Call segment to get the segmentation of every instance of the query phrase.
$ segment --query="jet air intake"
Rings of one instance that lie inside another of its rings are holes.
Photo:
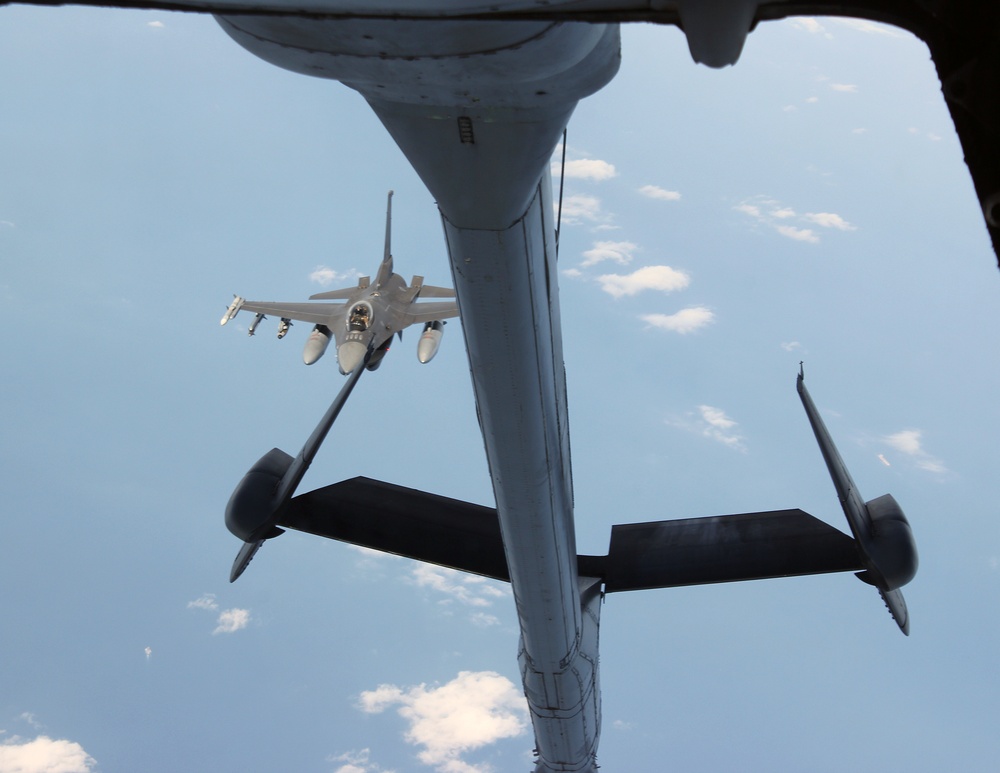
[[[326,351],[329,345],[332,335],[330,329],[325,325],[317,324],[314,328],[307,341],[303,353],[303,360],[306,365],[311,365],[320,359]]]

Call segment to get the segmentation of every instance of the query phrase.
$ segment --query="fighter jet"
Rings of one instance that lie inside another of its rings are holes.
[[[424,330],[418,342],[417,355],[421,363],[428,363],[438,351],[443,333],[444,320],[459,316],[457,301],[418,303],[423,298],[456,298],[454,289],[424,285],[422,276],[414,276],[409,287],[393,269],[391,250],[391,208],[393,192],[388,192],[384,257],[373,284],[369,277],[360,277],[357,286],[310,295],[310,301],[343,300],[347,302],[285,303],[248,301],[237,295],[220,321],[223,326],[244,309],[257,313],[248,333],[253,335],[260,321],[267,315],[280,317],[278,339],[283,338],[293,320],[313,323],[314,327],[304,348],[303,357],[305,364],[311,365],[322,357],[332,339],[336,339],[336,353],[341,374],[349,374],[364,363],[368,370],[377,370],[396,333],[402,338],[402,330],[413,324],[424,323]]]

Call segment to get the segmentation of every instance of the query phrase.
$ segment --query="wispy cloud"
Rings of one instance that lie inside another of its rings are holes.
[[[327,757],[327,762],[340,763],[344,763],[336,768],[334,773],[393,773],[393,771],[385,771],[370,760],[370,749],[366,748],[361,750],[354,750],[335,756],[332,755]]]
[[[222,633],[233,633],[247,627],[251,618],[249,610],[238,608],[233,608],[222,611],[219,616],[217,622],[217,627],[211,632],[215,635]]]
[[[151,647],[147,646],[144,650],[145,656],[148,662],[153,654],[153,651]]]
[[[734,450],[745,452],[744,438],[738,431],[738,423],[727,415],[722,409],[704,404],[697,406],[697,413],[689,412],[683,416],[666,420],[668,425],[701,435]]]
[[[678,333],[683,335],[694,332],[711,323],[716,319],[713,312],[707,308],[699,306],[687,308],[673,314],[654,313],[643,315],[639,317],[650,326],[656,328]]]
[[[453,680],[441,686],[429,687],[424,684],[405,688],[389,684],[384,684],[359,696],[359,708],[369,714],[380,713],[392,707],[397,707],[397,713],[407,721],[408,727],[404,737],[407,742],[419,747],[418,758],[423,764],[431,766],[441,773],[486,773],[493,768],[484,764],[472,764],[462,759],[463,755],[504,739],[517,737],[527,730],[527,706],[523,695],[511,681],[497,673],[463,671]]]
[[[218,615],[216,628],[212,631],[213,635],[224,633],[232,633],[247,627],[251,618],[250,610],[237,608],[222,610]],[[220,610],[215,594],[206,593],[197,599],[188,603],[187,608],[214,612]],[[151,654],[151,650],[147,649],[147,659]]]
[[[356,280],[361,274],[353,268],[345,272],[339,272],[331,268],[324,265],[319,265],[309,274],[308,281],[324,286],[329,286],[335,282],[340,283]]]
[[[152,28],[161,29],[165,27],[165,24],[161,21],[151,21],[147,23],[148,27]]]
[[[188,602],[187,607],[189,609],[193,608],[213,611],[218,609],[218,604],[216,600],[215,594],[207,593],[193,601]]]
[[[897,28],[887,25],[858,18],[840,17],[833,17],[829,19],[831,23],[847,27],[859,32],[897,38],[902,38],[906,35]]]
[[[818,243],[821,239],[810,229],[806,229],[788,225],[778,225],[774,227],[778,233],[791,239],[798,241],[802,241],[812,243]]]
[[[812,223],[828,228],[833,228],[844,231],[852,231],[857,229],[838,214],[832,213],[823,213],[807,213],[803,215],[803,218]]]
[[[922,443],[922,431],[918,429],[908,429],[882,437],[882,441],[895,450],[910,458],[918,468],[934,473],[947,473],[947,468],[941,460],[932,456],[924,450]]]
[[[857,93],[859,87],[855,84],[832,83],[828,86],[831,90],[844,93]]]
[[[481,608],[491,606],[495,600],[504,596],[506,592],[485,578],[426,563],[420,563],[413,569],[411,580],[417,587],[426,588],[443,594],[447,597],[442,603],[449,603],[456,601],[464,605]]]
[[[823,25],[815,17],[794,17],[784,21],[784,23],[791,27],[796,28],[811,34],[820,34],[828,38],[832,37]]]
[[[668,266],[657,265],[640,268],[628,275],[608,274],[597,277],[598,282],[604,291],[616,298],[633,295],[646,290],[656,290],[664,292],[672,292],[686,288],[690,282],[690,276],[686,273]]]
[[[638,249],[637,245],[628,241],[600,241],[594,243],[593,247],[583,253],[584,260],[580,266],[589,267],[606,260],[612,261],[624,266],[632,261],[634,252]]]
[[[43,772],[48,773],[89,773],[94,770],[97,763],[83,748],[80,744],[64,739],[53,739],[47,736],[42,735],[30,740],[25,740],[15,736],[0,743],[0,771],[15,773]]]
[[[605,181],[618,175],[614,165],[602,160],[594,159],[576,159],[565,163],[565,177],[572,179],[581,179],[595,181]],[[552,167],[552,175],[558,176],[561,166],[561,162],[553,162]]]
[[[772,229],[777,233],[791,240],[814,244],[820,242],[820,235],[813,229],[805,225],[813,225],[846,232],[858,229],[839,214],[828,212],[809,212],[799,215],[795,209],[767,196],[756,196],[734,205],[734,210],[751,218],[759,225]]]
[[[679,201],[682,197],[679,192],[665,189],[655,185],[644,185],[637,190],[643,196],[654,199],[668,201]]]
[[[721,409],[706,405],[699,405],[698,409],[705,426],[702,432],[703,435],[732,448],[743,449],[743,437],[736,432],[737,422],[729,417]]]
[[[599,223],[605,223],[611,218],[603,212],[600,199],[594,196],[582,194],[576,194],[564,197],[562,207],[562,222],[566,224],[580,224],[584,222]]]
[[[803,349],[802,344],[797,341],[790,341],[788,342],[783,342],[780,344],[781,348],[788,352],[798,351]]]

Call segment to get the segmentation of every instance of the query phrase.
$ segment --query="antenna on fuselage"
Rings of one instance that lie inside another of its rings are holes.
[[[559,248],[559,241],[561,226],[561,214],[563,198],[564,184],[564,178],[566,155],[566,142],[568,129],[564,127],[562,146],[562,157],[560,173],[560,182],[557,215],[557,222],[555,232],[555,245],[556,257],[558,260]]]

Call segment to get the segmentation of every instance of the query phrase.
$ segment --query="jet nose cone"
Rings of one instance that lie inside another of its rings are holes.
[[[347,375],[352,372],[363,362],[367,349],[364,344],[357,341],[347,341],[339,346],[337,352],[338,362],[341,370]]]

